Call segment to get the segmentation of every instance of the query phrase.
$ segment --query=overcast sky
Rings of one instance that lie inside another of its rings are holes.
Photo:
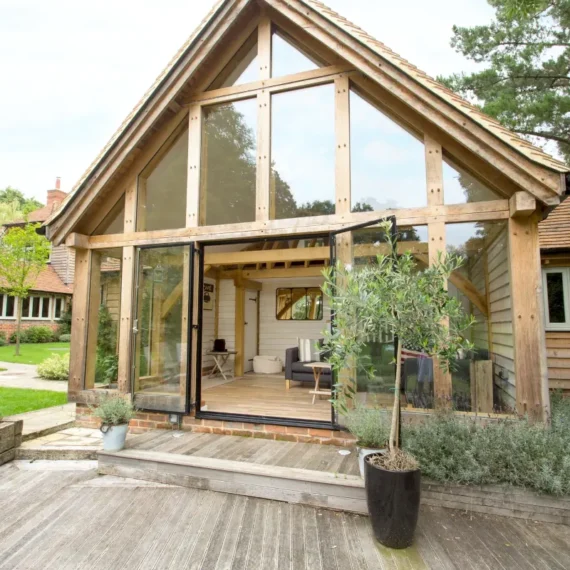
[[[103,0],[88,3],[75,0],[0,0],[0,188],[10,185],[20,189],[26,194],[44,200],[46,190],[53,187],[56,176],[62,176],[62,189],[69,191],[159,73],[213,5],[213,0]],[[452,50],[449,44],[452,25],[475,25],[489,22],[493,13],[485,0],[409,0],[398,2],[379,0],[324,0],[327,4],[432,76],[473,69],[474,65]]]

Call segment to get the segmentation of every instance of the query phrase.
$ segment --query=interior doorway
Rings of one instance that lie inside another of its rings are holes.
[[[259,312],[259,291],[246,289],[245,294],[244,329],[244,373],[253,372],[254,359],[259,353],[259,338],[258,334]]]

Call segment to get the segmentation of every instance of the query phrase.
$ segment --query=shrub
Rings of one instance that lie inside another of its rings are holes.
[[[358,446],[369,448],[386,448],[390,432],[390,423],[391,417],[388,411],[376,408],[366,408],[363,404],[355,403],[355,406],[347,411],[344,415],[347,429],[356,437]]]
[[[27,338],[26,331],[27,330],[23,329],[20,332],[20,342],[23,343],[28,343]],[[10,336],[9,340],[11,344],[17,343],[16,342],[16,332],[13,332]]]
[[[96,362],[95,381],[97,383],[104,383],[109,384],[117,381],[118,375],[118,355],[114,354],[106,356],[99,355],[98,353]]]
[[[70,342],[71,340],[71,334],[61,334],[59,337],[59,342]]]
[[[108,396],[100,398],[98,408],[90,408],[95,415],[101,419],[103,425],[123,425],[128,423],[136,415],[136,411],[131,402],[120,396]]]
[[[49,357],[39,364],[37,368],[38,375],[42,378],[48,380],[67,380],[69,376],[69,364],[70,358],[69,354],[56,354]]]
[[[505,419],[483,425],[467,418],[460,418],[450,413],[441,414],[420,425],[406,426],[403,430],[402,443],[404,448],[418,459],[424,475],[436,481],[478,485],[504,483],[527,488],[540,492],[558,495],[570,494],[570,400],[565,401],[553,399],[552,414],[552,427],[531,423],[526,419]]]
[[[20,343],[46,343],[56,341],[56,336],[50,328],[46,326],[32,326],[26,329],[22,329],[20,333]],[[10,337],[10,343],[16,343],[16,333],[14,332]]]
[[[71,332],[72,315],[71,314],[71,307],[69,304],[66,309],[61,313],[57,333],[58,336],[65,334],[70,334]]]
[[[5,332],[1,331],[0,332],[0,346],[5,346],[7,343],[6,335]]]

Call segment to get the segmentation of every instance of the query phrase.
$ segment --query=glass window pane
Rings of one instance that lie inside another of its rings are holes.
[[[7,295],[1,294],[0,295],[0,314],[3,316],[5,316],[5,298],[7,298]]]
[[[106,235],[123,233],[124,229],[125,203],[125,197],[123,195],[107,216],[96,229],[93,233],[93,235]]]
[[[41,298],[39,297],[33,297],[32,300],[32,309],[31,314],[32,318],[38,318],[40,314],[40,308]]]
[[[186,400],[187,319],[188,315],[190,246],[174,246],[159,248],[141,249],[139,253],[137,315],[138,331],[135,338],[135,366],[134,387],[137,406],[147,409],[184,412]]]
[[[54,318],[58,320],[61,316],[62,308],[62,304],[63,300],[61,298],[57,298],[55,299],[54,312]]]
[[[302,288],[293,288],[292,291],[292,320],[307,320],[307,308],[306,289]]]
[[[6,301],[6,305],[5,316],[7,317],[11,317],[15,316],[15,298],[11,296],[7,296]]]
[[[27,297],[23,299],[22,306],[22,317],[26,317],[27,318],[29,317],[30,301],[30,297]]]
[[[92,252],[91,263],[91,280],[90,284],[87,347],[87,354],[85,388],[117,388],[119,331],[122,267],[122,249],[116,248],[107,250],[100,250]]]
[[[272,123],[271,152],[272,170],[270,212],[270,219],[280,219],[331,214],[335,214],[335,138],[334,85],[326,85],[277,94],[272,96]]]
[[[260,75],[258,61],[257,31],[255,32],[238,51],[234,57],[210,86],[207,90],[211,90],[239,85],[251,82],[257,81]]]
[[[49,318],[50,298],[46,297],[43,297],[42,300],[41,314],[42,318]]]
[[[174,143],[166,143],[172,147],[154,165],[155,159],[146,167],[150,172],[141,173],[138,183],[138,204],[137,227],[138,231],[145,231],[181,228],[185,226],[186,210],[187,178],[188,148],[188,133],[186,129]]]
[[[549,320],[550,323],[566,323],[566,316],[564,298],[563,272],[548,272],[546,275],[547,289]]]
[[[280,33],[274,32],[272,35],[272,77],[278,77],[316,69],[320,65],[287,40]]]
[[[250,222],[255,220],[256,189],[257,109],[256,98],[242,101],[203,108],[202,139],[202,158],[200,200],[200,225],[214,225],[230,223]]]
[[[351,187],[352,211],[355,212],[401,208],[423,207],[427,204],[424,144],[353,91],[350,92],[351,158]]]
[[[494,200],[501,199],[501,196],[476,179],[465,171],[453,165],[444,157],[443,166],[444,203],[449,204],[468,203]]]
[[[307,291],[307,320],[321,320],[323,317],[323,294],[321,288],[309,288]]]

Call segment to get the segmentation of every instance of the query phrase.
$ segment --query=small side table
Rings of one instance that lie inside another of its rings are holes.
[[[331,370],[331,365],[327,363],[323,362],[311,362],[305,365],[310,368],[312,368],[314,376],[315,382],[315,386],[314,390],[308,393],[313,394],[312,403],[314,406],[317,395],[323,395],[332,396],[332,390],[320,389],[319,384],[321,374],[323,370]]]
[[[237,351],[226,351],[222,352],[214,351],[208,351],[206,354],[213,357],[214,361],[214,366],[208,377],[209,378],[217,376],[219,373],[226,380],[228,380],[224,371],[224,367],[230,357],[237,354]],[[233,372],[232,375],[233,378]]]

